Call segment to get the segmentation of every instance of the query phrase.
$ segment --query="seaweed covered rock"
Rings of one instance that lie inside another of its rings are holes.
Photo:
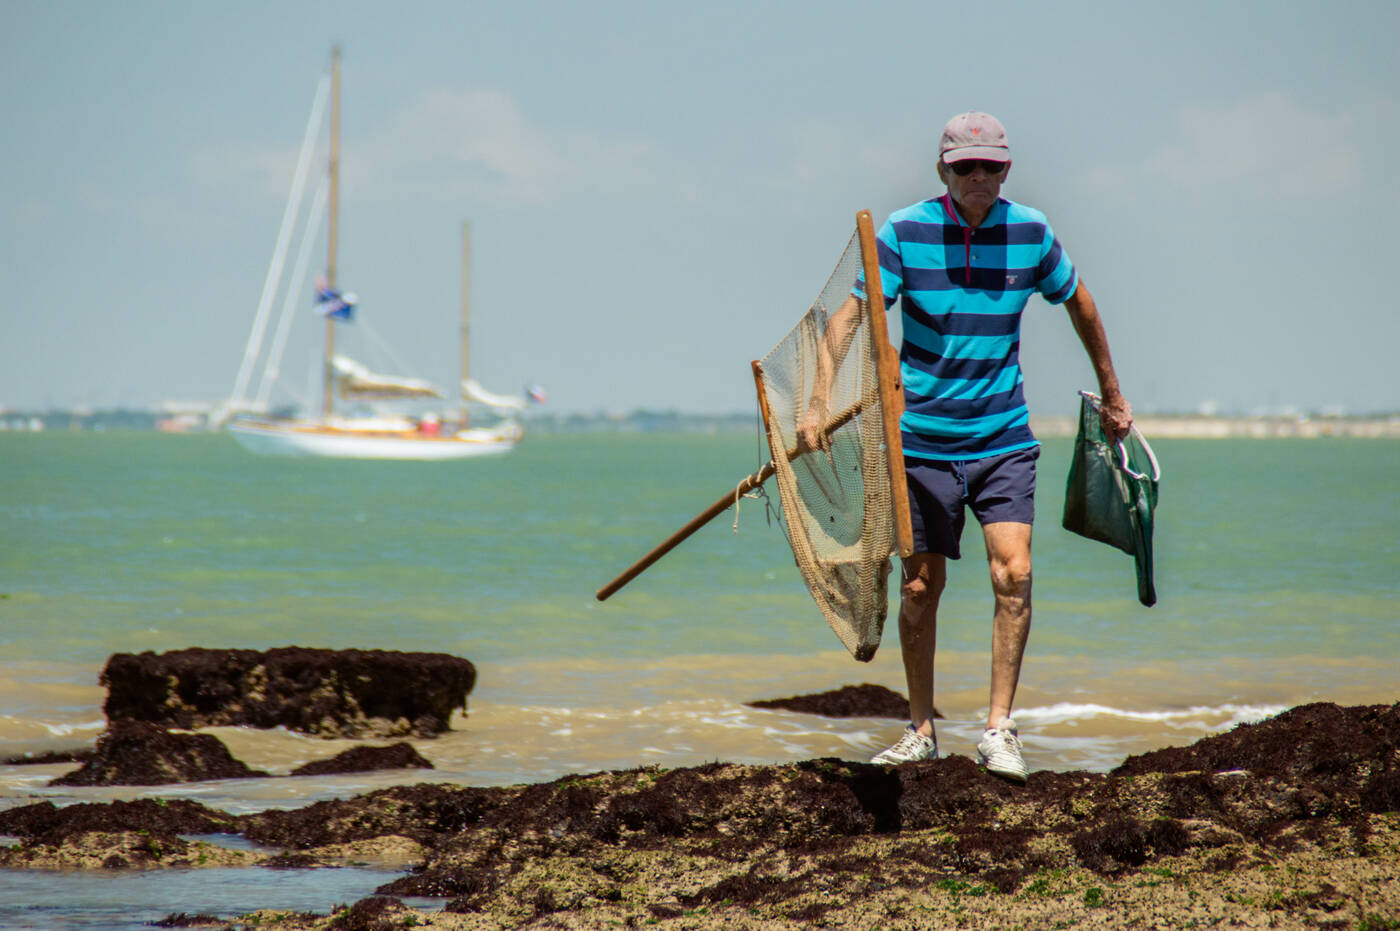
[[[361,772],[391,769],[416,768],[433,769],[433,764],[421,755],[408,742],[400,742],[385,747],[357,746],[328,759],[313,761],[290,771],[292,776],[322,775]]]
[[[57,763],[83,762],[91,758],[92,752],[87,749],[46,751],[37,753],[29,752],[8,757],[0,761],[0,765],[12,766],[31,765],[45,765]]]
[[[0,811],[0,833],[20,837],[26,844],[57,845],[73,835],[92,832],[144,832],[160,835],[220,833],[236,831],[236,820],[224,812],[184,799],[163,800],[142,799],[133,801],[116,801],[108,803],[81,803],[58,807],[48,800]]]
[[[282,855],[248,854],[271,866],[302,868],[402,851],[415,870],[376,890],[379,895],[447,897],[446,914],[466,914],[462,927],[626,927],[707,913],[703,927],[954,927],[1001,927],[1004,909],[1060,901],[1055,914],[1034,910],[1015,922],[1026,927],[1083,926],[1089,909],[1118,904],[1129,889],[1173,895],[1114,928],[1258,923],[1258,901],[1283,916],[1307,916],[1291,927],[1374,926],[1367,915],[1392,915],[1400,904],[1400,794],[1396,790],[1400,722],[1387,707],[1311,706],[1195,744],[1175,765],[1135,766],[1132,774],[1036,771],[1022,786],[997,778],[962,755],[888,768],[831,758],[768,766],[718,763],[668,770],[649,768],[564,776],[549,783],[503,787],[404,785],[288,811],[273,809],[234,817],[173,801],[55,809],[47,803],[0,813],[0,833],[18,834],[25,845],[0,851],[0,866],[198,866],[202,856],[171,835],[230,828],[256,844],[280,847]],[[362,906],[276,928],[406,927],[422,918],[390,901],[366,900]],[[1343,733],[1366,732],[1345,753],[1316,733],[1325,726]],[[1231,887],[1229,900],[1216,888],[1250,869],[1260,885]],[[45,836],[63,839],[66,853],[41,847]],[[148,822],[169,805],[170,824]],[[1240,756],[1260,761],[1252,772],[1239,767]]]
[[[151,927],[168,928],[205,927],[214,927],[223,928],[228,926],[228,922],[216,916],[204,913],[190,914],[183,912],[170,914],[158,921],[150,922]]]
[[[407,911],[405,904],[397,898],[382,896],[372,896],[361,900],[352,906],[338,910],[328,926],[339,931],[396,931],[401,928],[413,926],[404,922]]]
[[[282,727],[312,735],[349,738],[410,736],[431,737],[448,730],[451,712],[464,706],[477,677],[474,665],[466,659],[438,653],[312,649],[293,646],[266,651],[193,648],[165,653],[113,654],[99,679],[109,692],[103,708],[110,721],[132,720],[190,729],[212,726]]]
[[[79,768],[51,781],[50,785],[83,786],[152,785],[234,778],[265,777],[269,773],[253,770],[232,756],[222,741],[212,735],[173,733],[158,725],[136,721],[115,721],[99,739],[95,751]]]
[[[386,836],[408,837],[429,846],[473,828],[494,812],[514,801],[522,791],[518,788],[470,787],[425,784],[414,786],[396,786],[348,799],[327,800],[289,811],[272,809],[239,817],[239,832],[255,843],[298,851]]]
[[[80,803],[59,808],[45,801],[0,812],[0,833],[18,836],[21,845],[0,849],[0,867],[54,869],[111,869],[242,865],[254,861],[260,856],[251,852],[228,850],[200,840],[189,840],[181,836],[229,832],[235,828],[236,821],[224,813],[187,800],[142,800],[105,803]]]
[[[1264,775],[1139,768],[1132,775],[1039,771],[1019,786],[997,778],[963,756],[887,768],[829,758],[770,767],[720,763],[668,771],[644,770],[576,776],[476,797],[471,819],[437,842],[422,868],[378,890],[381,894],[450,896],[446,911],[512,915],[527,902],[537,915],[562,911],[583,914],[621,900],[661,918],[721,905],[766,909],[788,918],[815,903],[823,908],[862,901],[873,891],[960,888],[1011,893],[1037,877],[1041,887],[1075,869],[1111,879],[1162,861],[1195,863],[1209,871],[1224,871],[1243,858],[1266,859],[1304,848],[1325,856],[1340,850],[1391,849],[1390,814],[1397,806],[1391,783],[1400,724],[1378,709],[1326,707],[1253,725],[1247,740],[1293,761]],[[1375,738],[1345,758],[1353,777],[1328,781],[1331,794],[1317,792],[1312,774],[1331,769],[1338,756],[1318,739],[1300,750],[1296,724],[1317,719],[1342,730],[1372,726]],[[358,803],[336,803],[334,821],[363,830],[376,819]],[[1207,753],[1224,735],[1198,743],[1197,753]],[[268,812],[266,830],[287,816]],[[799,889],[816,890],[810,902]]]
[[[909,703],[905,697],[883,686],[866,683],[859,685],[846,685],[826,692],[782,698],[760,700],[746,703],[755,708],[785,710],[837,718],[872,717],[907,719],[909,714]],[[942,717],[936,710],[935,717]]]
[[[1187,747],[1167,748],[1129,757],[1113,772],[1118,775],[1134,775],[1150,772],[1209,772],[1246,771],[1259,776],[1276,776],[1292,780],[1336,776],[1373,761],[1394,760],[1400,748],[1400,704],[1343,708],[1333,703],[1313,703],[1293,708],[1257,724],[1243,724],[1228,732],[1202,739]]]

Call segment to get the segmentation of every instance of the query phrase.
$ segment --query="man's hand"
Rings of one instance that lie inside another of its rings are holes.
[[[797,453],[830,449],[830,438],[826,431],[830,418],[829,408],[831,388],[834,375],[844,359],[859,323],[861,306],[855,296],[848,296],[836,313],[832,315],[817,346],[815,373],[805,412],[797,424]]]
[[[799,454],[824,449],[829,446],[829,439],[824,428],[829,419],[828,404],[815,400],[810,400],[807,410],[797,425],[797,449]]]
[[[1119,442],[1128,434],[1133,422],[1131,406],[1120,393],[1103,399],[1100,409],[1100,420],[1106,438],[1110,444]]]

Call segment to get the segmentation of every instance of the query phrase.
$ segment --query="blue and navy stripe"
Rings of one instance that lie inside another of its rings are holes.
[[[900,356],[906,408],[901,424],[905,455],[946,460],[975,459],[1033,446],[1038,443],[1029,428],[1019,363],[1020,318],[1030,296],[1037,292],[1054,305],[1069,299],[1078,284],[1076,270],[1041,212],[1001,198],[980,227],[965,225],[946,195],[894,212],[878,233],[878,249],[886,308],[902,297],[904,339]]]

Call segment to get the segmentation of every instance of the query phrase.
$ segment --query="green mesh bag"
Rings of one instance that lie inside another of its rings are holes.
[[[1116,446],[1107,443],[1101,424],[1099,398],[1081,390],[1081,409],[1076,440],[1067,482],[1062,524],[1065,529],[1124,551],[1135,558],[1139,602],[1148,607],[1156,603],[1153,564],[1153,528],[1161,469],[1150,447],[1135,426]]]

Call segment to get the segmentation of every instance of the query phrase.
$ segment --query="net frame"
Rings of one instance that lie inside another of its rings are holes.
[[[803,580],[824,617],[848,651],[860,662],[872,659],[878,647],[888,609],[887,583],[890,552],[909,557],[913,546],[899,422],[903,409],[898,357],[889,341],[873,224],[869,211],[862,211],[840,261],[807,314],[764,359],[753,363],[757,397],[777,481],[788,539]],[[825,352],[831,365],[828,398],[841,400],[840,409],[823,424],[821,450],[802,449],[797,442],[798,423],[807,405],[798,402],[814,389],[816,357]],[[835,346],[829,328],[834,306],[849,300],[855,300],[857,316],[846,347]],[[767,365],[781,368],[776,386],[783,401],[778,410],[769,402]],[[858,525],[849,512],[858,498],[850,485],[858,464],[860,509]],[[865,284],[863,298],[854,287],[853,256]],[[842,511],[841,516],[821,510],[829,502]],[[815,484],[835,491],[809,492]]]

